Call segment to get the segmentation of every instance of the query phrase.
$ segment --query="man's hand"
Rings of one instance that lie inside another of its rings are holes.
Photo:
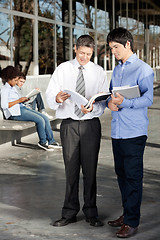
[[[85,114],[86,114],[92,111],[93,109],[93,103],[89,108],[85,108],[84,105],[81,105],[81,111]]]
[[[70,97],[70,95],[69,94],[62,91],[60,91],[56,96],[56,102],[58,103],[62,103]]]
[[[117,104],[115,105],[120,105],[123,101],[124,97],[118,93],[116,93],[116,97],[113,96],[113,94],[111,95],[112,99],[112,103]]]
[[[112,102],[112,98],[108,103],[108,108],[112,111],[118,111],[118,109],[117,105]]]

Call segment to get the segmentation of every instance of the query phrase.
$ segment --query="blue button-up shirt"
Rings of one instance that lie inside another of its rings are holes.
[[[138,85],[141,93],[141,97],[132,99],[127,99],[125,98],[120,106],[119,111],[112,111],[111,133],[111,137],[118,139],[122,138],[123,139],[136,137],[148,134],[148,125],[149,121],[147,115],[147,108],[152,105],[153,101],[153,86],[154,74],[152,68],[147,64],[141,60],[134,54],[124,63],[121,62],[115,67],[110,84],[110,91],[113,87],[124,86],[128,85],[131,86]]]

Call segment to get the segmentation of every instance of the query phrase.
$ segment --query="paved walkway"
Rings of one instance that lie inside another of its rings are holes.
[[[61,209],[64,197],[65,180],[63,160],[61,150],[56,150],[53,152],[47,152],[36,149],[34,144],[38,141],[36,134],[31,135],[23,139],[24,142],[33,143],[29,148],[27,145],[12,147],[9,143],[0,146],[0,240],[70,240],[74,239],[79,240],[110,240],[117,239],[115,236],[116,228],[112,228],[107,225],[107,221],[115,218],[121,214],[121,205],[119,192],[113,166],[113,160],[110,136],[110,122],[111,118],[109,109],[105,113],[101,118],[103,130],[97,177],[98,185],[97,203],[99,210],[99,215],[104,222],[105,226],[98,228],[91,227],[84,219],[82,211],[78,213],[78,222],[59,228],[54,227],[49,224],[60,217]],[[160,96],[155,96],[153,105],[149,110],[149,117],[150,121],[149,130],[149,136],[145,152],[144,161],[144,186],[143,199],[141,211],[141,222],[138,234],[132,237],[133,240],[160,240],[160,143]],[[81,207],[83,203],[82,186],[82,179],[80,185],[80,191]],[[59,132],[54,132],[56,140],[59,140]]]

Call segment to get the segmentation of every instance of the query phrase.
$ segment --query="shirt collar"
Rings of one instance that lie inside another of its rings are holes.
[[[131,63],[135,62],[138,58],[135,52],[134,54],[133,54],[128,58],[124,64],[127,65],[130,63]],[[122,65],[123,64],[122,61],[118,61],[120,62],[118,63]]]
[[[5,84],[7,87],[7,88],[11,88],[13,87],[9,84],[8,83],[7,81]]]
[[[80,66],[81,66],[77,60],[75,56],[74,62],[73,62],[75,67],[78,68]],[[87,64],[83,65],[84,69],[87,69],[91,62],[89,61]]]

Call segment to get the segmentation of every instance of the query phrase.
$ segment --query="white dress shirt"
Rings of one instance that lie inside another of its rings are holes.
[[[56,110],[56,118],[62,119],[71,118],[75,120],[80,120],[74,112],[75,108],[75,103],[68,98],[67,100],[62,103],[56,103],[56,95],[61,91],[65,89],[76,91],[76,84],[77,78],[79,71],[78,67],[80,66],[76,58],[75,59],[65,62],[59,65],[55,70],[50,80],[48,87],[46,91],[46,97],[48,104],[50,108]],[[108,84],[107,77],[106,73],[103,68],[96,64],[90,61],[84,67],[83,74],[85,82],[85,96],[88,100],[94,95],[100,92],[108,92]],[[84,115],[81,119],[83,120],[87,119],[91,119],[95,117],[99,117],[104,111],[106,105],[105,102],[100,102],[98,103],[94,103],[93,111]]]

